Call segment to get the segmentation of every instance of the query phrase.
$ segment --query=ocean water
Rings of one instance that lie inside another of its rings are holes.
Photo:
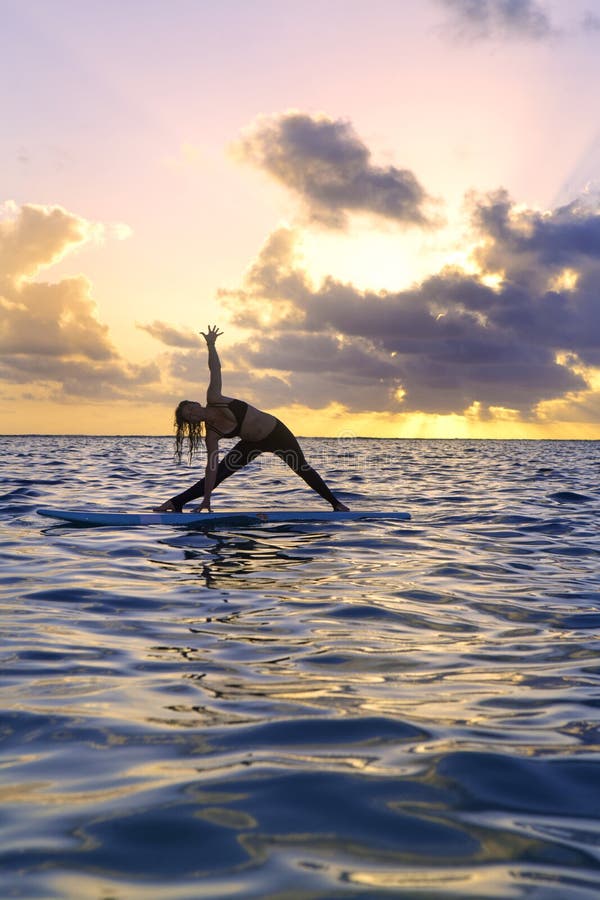
[[[35,515],[35,507],[96,505],[117,509],[147,509],[198,478],[195,470],[174,467],[167,438],[0,437],[2,476],[0,507],[1,612],[0,677],[0,896],[88,900],[183,900],[189,898],[562,898],[600,897],[600,484],[597,442],[304,440],[307,455],[334,489],[354,508],[409,510],[412,521],[344,522],[198,530],[157,526],[126,530],[64,526]],[[215,509],[327,507],[272,456],[235,476],[215,494]]]

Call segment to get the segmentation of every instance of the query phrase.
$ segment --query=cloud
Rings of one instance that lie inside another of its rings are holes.
[[[592,422],[600,423],[600,388],[597,389],[571,393],[562,398],[541,404],[538,411],[541,419],[551,421],[588,424]]]
[[[584,395],[589,386],[584,367],[600,366],[600,216],[595,210],[574,204],[547,213],[517,208],[504,191],[471,200],[477,274],[448,267],[412,289],[395,292],[366,292],[330,277],[314,286],[295,255],[293,230],[281,229],[270,237],[239,291],[221,292],[236,325],[254,329],[251,340],[235,349],[236,358],[251,371],[269,370],[281,374],[288,387],[288,401],[321,407],[336,401],[354,412],[381,410],[445,414],[462,413],[477,405],[483,417],[495,408],[534,419],[539,404],[571,396]]]
[[[595,34],[600,32],[600,16],[593,12],[588,10],[585,13],[582,19],[581,24],[582,29],[586,32]]]
[[[98,362],[83,358],[61,358],[23,355],[5,357],[0,364],[0,379],[7,384],[18,385],[33,385],[38,390],[32,396],[43,397],[64,402],[83,398],[89,401],[150,398],[157,403],[158,398],[154,390],[149,394],[135,390],[160,381],[160,371],[155,363],[140,365],[125,364],[120,358]]]
[[[286,377],[282,374],[276,374],[252,367],[243,353],[239,353],[240,348],[235,346],[220,351],[224,370],[224,390],[227,395],[239,396],[252,403],[279,407],[292,402],[293,393]],[[204,402],[207,383],[204,364],[199,362],[198,352],[192,351],[179,351],[171,354],[165,361],[167,368],[167,375],[176,383],[180,398],[194,399]]]
[[[259,118],[236,145],[237,156],[261,168],[302,200],[309,220],[331,228],[344,228],[349,214],[366,213],[405,225],[429,226],[433,223],[424,210],[428,196],[412,172],[395,166],[381,167],[372,164],[370,151],[347,121],[297,112],[289,112],[276,116]]]
[[[283,332],[275,336],[253,341],[249,347],[241,344],[231,349],[232,355],[250,371],[259,372],[266,369],[282,372],[287,387],[286,404],[300,403],[311,408],[323,408],[333,402],[340,402],[354,411],[366,410],[381,412],[400,408],[393,393],[401,387],[400,374],[389,354],[373,347],[369,341],[357,337],[350,339],[342,335],[301,332]]]
[[[58,261],[73,248],[89,240],[93,235],[96,226],[58,206],[46,207],[27,204],[20,208],[8,201],[0,210],[6,216],[0,223],[0,285],[32,277],[44,266],[48,266]]]
[[[462,37],[477,39],[506,38],[517,38],[529,40],[543,40],[555,34],[555,30],[543,5],[535,0],[436,0],[450,12],[450,26],[455,33]]]
[[[147,324],[136,323],[136,327],[146,332],[159,341],[169,347],[184,348],[196,348],[203,346],[204,342],[199,336],[190,332],[179,329],[161,321],[155,320],[154,322]]]
[[[156,365],[131,366],[122,359],[110,339],[108,327],[99,320],[89,281],[81,275],[50,283],[32,279],[44,268],[53,264],[84,243],[102,235],[103,228],[57,206],[47,207],[27,204],[21,207],[8,203],[2,209],[4,217],[0,223],[0,375],[6,383],[28,385],[40,396],[84,397],[97,400],[129,395],[132,390],[157,380],[160,376]]]
[[[111,358],[116,354],[108,337],[108,329],[98,321],[95,315],[95,306],[89,295],[90,285],[84,277],[67,278],[55,284],[25,282],[18,290],[5,290],[0,298],[0,351],[5,354],[16,354],[58,356],[81,355],[91,359],[100,360]]]
[[[504,286],[494,314],[498,325],[516,331],[527,340],[559,350],[575,352],[587,365],[600,365],[600,305],[598,298],[600,287],[600,215],[597,210],[577,201],[548,213],[515,209],[506,192],[496,192],[474,206],[474,223],[483,241],[476,254],[477,262],[488,272],[503,272]]]

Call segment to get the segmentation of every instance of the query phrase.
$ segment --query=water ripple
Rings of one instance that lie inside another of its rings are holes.
[[[250,898],[369,897],[596,899],[600,894],[600,667],[598,661],[600,620],[598,444],[581,442],[306,441],[307,455],[352,505],[410,509],[414,519],[400,526],[382,522],[298,524],[196,532],[164,527],[130,530],[80,529],[51,525],[35,516],[36,506],[78,505],[81,497],[115,508],[147,507],[196,477],[186,469],[174,470],[165,438],[54,438],[0,439],[7,477],[0,500],[2,643],[0,650],[1,894],[5,896],[187,900],[197,896]],[[219,490],[219,508],[320,505],[276,459],[255,465]]]

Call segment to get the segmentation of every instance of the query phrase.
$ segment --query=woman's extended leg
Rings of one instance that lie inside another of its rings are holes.
[[[272,452],[285,462],[315,491],[324,499],[332,505],[335,510],[348,511],[347,507],[336,498],[318,473],[307,461],[297,440],[291,431],[279,421],[273,432],[262,444],[263,446],[267,441],[271,442]]]
[[[242,440],[229,450],[219,463],[216,479],[215,487],[257,457],[262,451],[256,444]],[[172,504],[175,510],[179,512],[185,504],[204,495],[204,477],[187,489],[167,502]]]

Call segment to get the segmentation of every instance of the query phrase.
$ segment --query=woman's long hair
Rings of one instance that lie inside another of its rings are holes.
[[[183,408],[191,401],[183,400],[178,405],[175,411],[174,424],[176,429],[175,440],[175,456],[178,463],[181,463],[183,452],[184,442],[187,436],[188,444],[189,461],[191,464],[194,453],[197,453],[204,435],[203,422],[199,422],[191,423],[184,417]]]

